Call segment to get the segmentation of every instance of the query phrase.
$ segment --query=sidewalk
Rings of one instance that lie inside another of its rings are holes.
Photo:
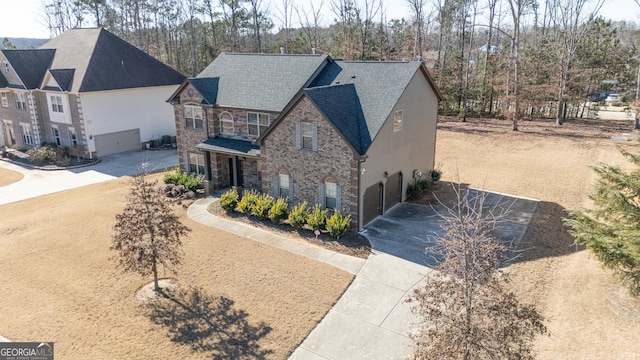
[[[411,304],[405,301],[415,288],[424,283],[425,278],[432,270],[426,267],[380,252],[373,251],[367,260],[356,258],[313,246],[244,224],[231,221],[214,216],[206,210],[209,204],[217,199],[207,198],[197,201],[188,208],[187,215],[195,221],[289,251],[318,260],[337,267],[356,275],[354,281],[334,306],[291,356],[292,360],[313,359],[355,360],[360,359],[404,359],[411,355],[413,350],[413,342],[408,336],[415,328],[418,319],[411,312]]]

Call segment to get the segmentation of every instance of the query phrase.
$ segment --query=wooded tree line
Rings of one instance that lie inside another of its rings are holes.
[[[550,117],[560,125],[565,118],[586,115],[585,100],[588,95],[614,85],[603,84],[603,80],[619,80],[621,87],[617,89],[635,100],[635,85],[640,72],[638,55],[639,27],[633,23],[607,21],[597,15],[603,0],[403,0],[412,11],[403,19],[387,18],[383,0],[328,0],[321,2],[306,0],[44,0],[45,18],[52,37],[71,27],[102,26],[189,76],[195,76],[219,54],[224,51],[308,54],[315,48],[317,52],[349,60],[424,60],[445,97],[440,110],[466,119],[467,114],[503,115],[513,120],[515,130],[519,119],[529,117]]]

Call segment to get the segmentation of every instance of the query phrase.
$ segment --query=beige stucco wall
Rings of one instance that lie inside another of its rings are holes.
[[[413,171],[417,169],[426,173],[434,167],[438,99],[423,73],[418,70],[391,112],[382,128],[366,153],[368,159],[360,164],[366,170],[361,176],[360,197],[360,206],[362,206],[362,200],[365,191],[368,187],[381,182],[386,184],[385,171],[390,175],[400,171],[403,175],[403,202],[406,198],[406,186],[413,181]],[[399,110],[403,110],[403,121],[402,130],[393,132],[393,113]]]

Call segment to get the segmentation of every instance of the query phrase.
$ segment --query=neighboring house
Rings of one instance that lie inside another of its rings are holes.
[[[187,79],[169,100],[175,106],[178,149],[182,168],[191,172],[204,174],[208,191],[234,186],[257,189],[278,196],[288,197],[291,204],[306,200],[328,208],[339,208],[351,213],[359,229],[406,197],[407,185],[434,167],[435,141],[438,104],[441,95],[424,66],[419,62],[353,62],[334,60],[327,56],[300,55],[222,54],[197,77]]]
[[[85,157],[94,157],[143,148],[144,144],[165,135],[174,136],[176,132],[172,107],[163,101],[186,79],[183,75],[102,28],[71,29],[44,44],[40,49],[0,51],[0,120],[5,146],[22,149],[34,148],[47,141],[68,149],[69,154]]]

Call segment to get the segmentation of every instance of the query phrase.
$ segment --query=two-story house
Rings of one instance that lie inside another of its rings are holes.
[[[175,107],[178,147],[181,166],[187,171],[204,174],[208,190],[220,189],[231,186],[243,186],[286,197],[293,203],[305,200],[330,208],[343,209],[352,214],[359,228],[405,198],[407,185],[433,168],[434,164],[437,109],[441,95],[421,62],[351,62],[332,59],[328,56],[308,55],[222,54],[197,77],[188,79],[169,100]]]
[[[144,144],[163,135],[176,135],[172,107],[163,101],[184,81],[185,76],[102,28],[86,29],[71,29],[42,45],[40,49],[0,51],[0,119],[5,146],[26,149],[48,142],[68,148],[70,154],[86,157],[102,156],[119,152],[142,149]]]

